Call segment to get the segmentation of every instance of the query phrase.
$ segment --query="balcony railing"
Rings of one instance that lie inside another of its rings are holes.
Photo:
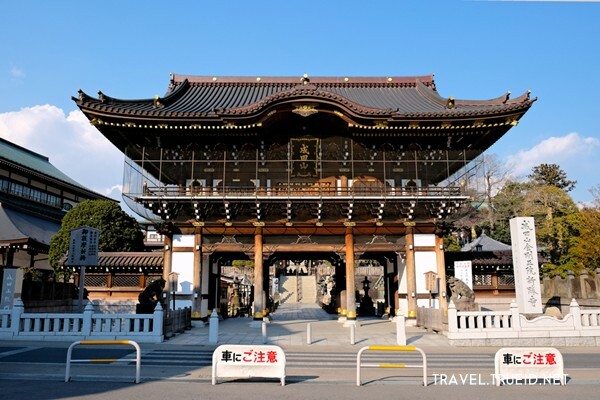
[[[224,198],[289,197],[328,197],[332,198],[359,197],[434,197],[445,198],[462,196],[460,187],[440,187],[436,186],[404,188],[378,187],[371,187],[365,186],[346,188],[333,187],[327,184],[319,183],[314,184],[298,183],[281,183],[274,187],[266,188],[258,188],[251,186],[201,187],[184,187],[172,186],[152,187],[146,186],[142,193],[126,193],[129,197],[146,199],[157,198],[182,199],[197,198]]]

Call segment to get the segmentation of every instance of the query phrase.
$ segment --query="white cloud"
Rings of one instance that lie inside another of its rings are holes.
[[[22,69],[15,66],[12,66],[10,72],[11,76],[15,77],[16,78],[21,78],[25,77],[25,73]]]
[[[84,115],[78,110],[65,115],[64,111],[57,107],[50,105],[41,105],[21,109],[16,112],[0,113],[0,137],[33,151],[49,157],[51,163],[63,172],[82,185],[99,193],[115,198],[120,199],[120,194],[116,195],[115,191],[121,188],[123,172],[123,155],[100,133],[92,126]]]
[[[595,158],[597,150],[600,146],[600,139],[592,137],[582,137],[577,133],[573,132],[561,137],[549,137],[530,149],[520,151],[515,155],[508,157],[507,163],[512,169],[514,175],[521,176],[529,174],[534,166],[544,163],[549,164],[557,164],[564,168],[568,165],[575,163],[585,163],[585,159]]]
[[[576,202],[589,202],[593,198],[588,190],[600,183],[597,172],[600,168],[600,159],[598,155],[600,148],[600,137],[584,137],[575,132],[563,136],[547,138],[528,150],[521,150],[515,155],[508,156],[506,164],[511,171],[512,176],[518,179],[523,179],[532,172],[533,167],[542,164],[557,164],[567,175],[568,179],[577,181],[576,187],[570,194]]]

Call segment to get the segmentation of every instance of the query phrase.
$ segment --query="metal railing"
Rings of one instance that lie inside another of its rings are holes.
[[[461,196],[461,187],[442,187],[434,186],[411,188],[396,188],[380,186],[365,186],[346,188],[333,187],[316,182],[309,184],[282,184],[268,188],[259,188],[252,186],[231,186],[194,189],[169,185],[160,187],[147,187],[140,193],[131,192],[123,194],[133,198],[199,198],[222,197],[373,197],[444,197]]]
[[[357,361],[356,382],[357,386],[361,386],[361,367],[370,368],[423,368],[423,385],[427,387],[427,364],[425,352],[419,348],[412,346],[376,346],[367,346],[360,349],[357,355]],[[418,352],[422,355],[423,364],[412,364],[390,363],[383,363],[379,364],[373,363],[361,363],[361,357],[364,352],[369,351],[391,352]]]
[[[136,361],[135,383],[140,383],[141,365],[141,351],[140,346],[136,342],[129,340],[116,341],[106,340],[91,340],[89,341],[77,341],[71,344],[68,349],[66,363],[65,382],[69,382],[71,378],[71,363],[105,363],[128,362]],[[122,345],[132,345],[136,350],[136,355],[135,359],[128,358],[116,359],[72,359],[72,352],[74,347],[79,345],[93,346]]]

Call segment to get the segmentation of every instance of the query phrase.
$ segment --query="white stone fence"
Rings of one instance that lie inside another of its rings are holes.
[[[24,306],[21,299],[17,299],[12,310],[0,310],[0,340],[10,340],[33,341],[41,340],[50,341],[108,340],[131,340],[142,343],[159,343],[163,341],[163,309],[158,303],[153,314],[95,314],[92,304],[88,302],[83,313],[24,313]]]
[[[600,346],[600,310],[593,310],[581,309],[577,302],[573,299],[570,304],[570,312],[562,320],[552,316],[542,315],[529,320],[525,315],[521,314],[515,302],[511,303],[509,311],[491,311],[459,312],[452,302],[448,308],[448,337],[450,344],[460,346]]]

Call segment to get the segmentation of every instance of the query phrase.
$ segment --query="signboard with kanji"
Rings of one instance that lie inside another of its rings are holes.
[[[552,383],[558,381],[561,385],[565,384],[566,378],[562,354],[556,348],[524,347],[518,348],[503,348],[497,351],[495,357],[495,369],[494,382],[498,386],[504,382],[512,384],[519,383],[523,384]]]
[[[0,310],[9,310],[13,308],[14,299],[16,293],[18,298],[20,295],[21,287],[23,276],[23,270],[8,268],[4,269],[1,295],[0,302]]]
[[[531,314],[542,314],[542,304],[537,249],[535,229],[534,221],[533,217],[518,217],[510,220],[511,241],[514,271],[516,300],[518,307],[520,313]]]
[[[472,260],[466,261],[454,261],[454,274],[455,278],[459,279],[466,284],[469,288],[473,290],[473,283],[472,264]]]
[[[98,262],[98,245],[100,230],[92,227],[84,226],[70,231],[69,251],[67,265],[72,266],[95,266]]]
[[[267,345],[221,345],[213,352],[212,367],[212,384],[215,385],[218,377],[239,378],[252,378],[256,377],[269,378],[279,378],[282,386],[285,385],[285,371],[286,359],[284,351],[279,346]]]
[[[318,178],[319,139],[313,138],[298,138],[290,140],[291,148],[291,154],[292,158],[291,173],[292,178]]]

